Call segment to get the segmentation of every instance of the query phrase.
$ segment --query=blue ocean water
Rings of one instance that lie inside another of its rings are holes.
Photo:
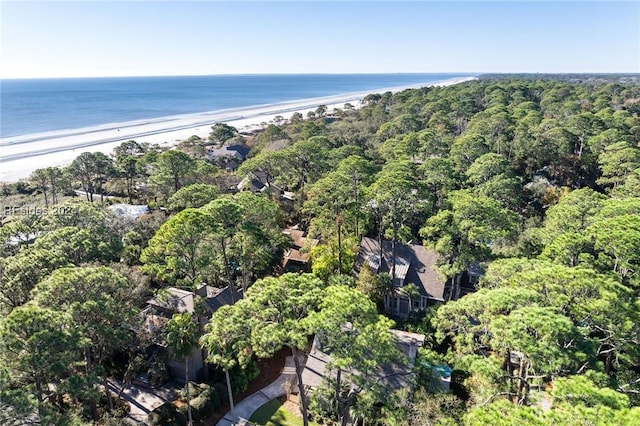
[[[304,74],[300,75],[243,75],[92,78],[0,80],[0,138],[59,130],[74,129],[112,123],[116,123],[177,115],[269,104],[355,92],[438,81],[470,75],[466,74]]]

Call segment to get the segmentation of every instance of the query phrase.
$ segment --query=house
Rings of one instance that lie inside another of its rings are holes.
[[[229,171],[235,171],[238,167],[246,158],[250,150],[247,146],[237,144],[229,146],[223,146],[219,148],[215,148],[209,149],[205,157],[206,160],[222,167]]]
[[[404,356],[397,360],[379,366],[377,372],[373,373],[379,383],[392,389],[399,389],[411,386],[413,377],[413,368],[419,348],[424,345],[425,335],[392,329],[390,331],[394,336],[397,348]],[[319,387],[325,379],[334,378],[335,372],[330,370],[331,355],[324,352],[318,339],[314,338],[311,350],[306,361],[302,376],[302,381],[307,391]],[[358,374],[358,371],[350,371],[349,374]]]
[[[284,251],[283,260],[283,270],[304,270],[308,269],[309,257],[309,253],[319,242],[319,240],[306,237],[304,231],[293,228],[287,228],[282,231],[284,234],[289,236],[291,240],[291,246]]]
[[[242,191],[245,190],[254,193],[265,193],[272,190],[278,197],[282,194],[282,189],[271,183],[269,176],[266,172],[260,171],[255,171],[248,174],[237,186],[238,191]]]
[[[387,312],[392,315],[406,318],[412,310],[424,310],[429,306],[446,300],[445,292],[450,289],[452,283],[446,283],[441,280],[435,267],[438,257],[434,251],[426,249],[423,245],[396,243],[395,275],[393,282],[393,293],[385,296],[384,304]],[[354,273],[358,275],[363,267],[369,267],[374,274],[385,272],[391,274],[393,267],[393,249],[391,241],[383,240],[381,246],[377,239],[364,237],[361,242],[354,269]],[[417,289],[417,294],[413,296],[402,290],[412,283]]]
[[[177,313],[190,313],[192,314],[198,310],[201,316],[209,317],[222,306],[233,304],[238,300],[242,298],[242,290],[238,289],[232,289],[228,286],[221,289],[203,284],[196,288],[195,292],[172,287],[160,292],[154,297],[147,301],[147,305],[157,313],[168,318]],[[198,296],[201,298],[202,306],[198,306]],[[205,315],[202,314],[204,308]]]
[[[468,266],[466,270],[456,276],[453,281],[451,290],[448,296],[448,300],[456,300],[465,295],[474,292],[480,279],[485,274],[485,270],[478,262],[471,262]]]
[[[221,289],[202,284],[193,292],[173,287],[168,288],[147,301],[147,307],[143,312],[145,329],[151,334],[155,334],[175,314],[189,313],[197,315],[200,323],[203,327],[212,314],[223,306],[233,304],[242,297],[242,291],[228,287]],[[188,359],[189,365],[190,380],[199,380],[205,373],[206,363],[203,351],[196,345]],[[167,364],[172,376],[181,379],[185,377],[185,364],[184,359],[170,359]]]

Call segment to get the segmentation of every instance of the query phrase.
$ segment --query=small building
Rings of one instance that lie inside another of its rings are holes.
[[[291,246],[285,249],[283,257],[283,269],[292,271],[301,270],[307,270],[309,265],[309,260],[310,252],[319,242],[319,240],[306,237],[304,231],[293,228],[287,228],[282,231],[284,234],[289,236],[292,242]]]
[[[434,251],[426,249],[423,245],[396,243],[395,275],[393,282],[393,294],[386,295],[384,301],[385,309],[390,315],[406,318],[412,310],[425,310],[428,306],[445,301],[445,292],[450,289],[450,283],[446,283],[441,280],[435,267],[438,257]],[[364,237],[361,242],[354,269],[354,273],[358,275],[363,267],[369,267],[374,274],[379,274],[385,272],[391,274],[393,269],[393,252],[392,241],[382,240],[382,248],[376,239]],[[418,295],[412,296],[402,290],[411,283],[418,289]]]
[[[419,348],[424,345],[425,335],[392,329],[388,331],[393,334],[396,341],[396,346],[403,355],[400,359],[379,366],[374,375],[382,385],[395,390],[411,386],[413,379],[413,369]],[[302,380],[306,390],[308,391],[319,387],[325,379],[335,379],[336,372],[330,370],[331,355],[323,351],[318,339],[314,338],[313,344],[307,359],[302,376]],[[356,371],[348,371],[347,374],[360,374]]]
[[[229,146],[223,146],[219,148],[213,148],[209,149],[205,156],[206,160],[230,171],[235,171],[241,163],[245,160],[247,155],[249,154],[250,148],[244,145],[236,144]]]
[[[264,193],[268,191],[275,191],[277,196],[280,196],[282,190],[278,187],[272,184],[267,173],[262,171],[255,171],[248,174],[237,186],[238,191],[249,191],[253,193]]]
[[[143,311],[145,328],[150,333],[155,335],[174,314],[190,313],[196,315],[203,327],[214,312],[223,306],[233,304],[242,297],[242,291],[228,287],[221,289],[202,284],[193,292],[186,290],[170,287],[160,292],[154,297],[147,301],[147,308]],[[204,375],[206,366],[205,357],[202,350],[196,345],[189,358],[189,366],[190,380],[198,380]],[[183,359],[175,359],[171,358],[167,364],[172,376],[182,380],[185,376],[185,364]],[[157,343],[164,347],[164,342]]]

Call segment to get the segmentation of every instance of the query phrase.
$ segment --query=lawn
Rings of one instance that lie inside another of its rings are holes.
[[[249,421],[262,426],[302,426],[303,422],[302,419],[297,417],[283,406],[281,402],[277,399],[268,402],[255,411],[249,420]],[[309,426],[319,426],[317,423],[309,422]]]

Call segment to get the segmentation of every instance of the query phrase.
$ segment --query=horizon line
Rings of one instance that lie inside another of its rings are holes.
[[[144,75],[102,75],[80,76],[56,76],[16,77],[8,77],[0,76],[0,80],[23,80],[66,79],[103,78],[144,78],[167,77],[211,77],[234,76],[276,76],[307,75],[427,75],[452,74],[470,76],[475,76],[489,73],[471,72],[415,72],[411,71],[407,72],[403,71],[401,72],[328,72],[324,73],[320,72],[304,72],[280,73],[276,72],[272,73],[231,73],[209,74],[166,74]]]
[[[167,74],[145,75],[106,75],[84,76],[56,76],[16,77],[0,77],[0,81],[13,80],[52,80],[75,79],[95,79],[118,78],[151,78],[174,77],[213,77],[236,76],[288,76],[317,75],[321,76],[340,75],[427,75],[450,74],[469,76],[498,75],[635,75],[640,75],[640,72],[616,71],[561,71],[556,72],[538,71],[519,71],[515,72],[505,71],[479,72],[448,71],[434,72],[402,71],[400,72],[311,72],[307,73],[303,72],[281,73],[231,73],[209,74]]]

